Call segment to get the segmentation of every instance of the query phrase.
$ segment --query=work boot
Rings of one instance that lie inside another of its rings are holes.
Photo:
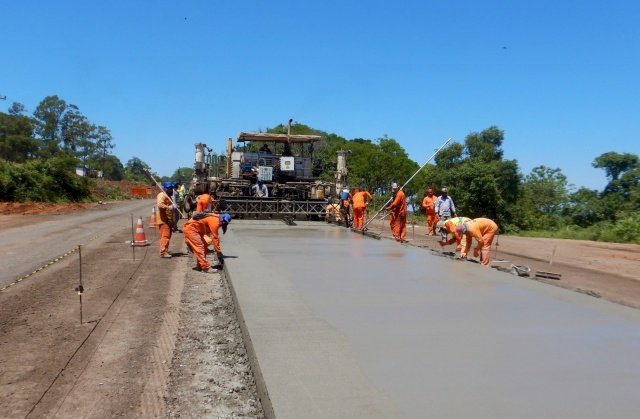
[[[161,253],[160,256],[162,258],[172,258],[172,255],[168,253]]]

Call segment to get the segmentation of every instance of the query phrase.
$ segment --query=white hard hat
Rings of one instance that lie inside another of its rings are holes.
[[[397,189],[398,187],[397,183],[395,182],[393,182],[391,186],[392,189]]]

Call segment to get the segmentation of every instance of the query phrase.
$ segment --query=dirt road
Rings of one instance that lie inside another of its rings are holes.
[[[120,227],[104,228],[82,247],[83,320],[80,324],[79,297],[74,291],[79,279],[79,259],[77,253],[67,256],[3,290],[0,294],[0,410],[3,417],[198,417],[210,415],[262,417],[241,337],[237,329],[234,309],[223,277],[219,274],[204,274],[191,270],[192,260],[185,252],[181,234],[177,234],[172,241],[173,259],[158,258],[154,230],[145,231],[152,246],[137,248],[134,261],[132,248],[125,243],[130,237],[130,220],[126,211],[116,211],[115,219],[120,219]],[[3,235],[16,234],[11,248],[25,252],[33,242],[26,233],[38,220],[31,220],[20,227],[14,222],[10,231],[2,230]],[[211,328],[224,330],[224,338],[204,340]],[[193,405],[175,395],[207,395]],[[216,380],[219,395],[209,397],[211,380]],[[208,359],[209,367],[201,362],[190,363],[198,358],[188,354],[198,354]],[[55,220],[60,225],[70,222],[64,216]],[[89,212],[70,216],[71,220],[86,216]],[[44,249],[30,252],[44,257]],[[74,247],[75,239],[62,247]],[[38,241],[46,243],[48,237],[40,237]],[[52,234],[57,241],[63,240],[59,235]],[[101,213],[99,218],[112,219]]]
[[[517,237],[513,236],[499,236],[494,242],[491,255],[495,266],[511,270],[512,264],[531,268],[531,279],[583,293],[635,308],[640,308],[640,245],[571,240]],[[408,245],[426,248],[437,254],[455,251],[454,246],[441,247],[437,242],[439,237],[427,236],[425,225],[407,225]],[[381,221],[376,220],[370,224],[369,231],[388,239],[392,239],[387,220]],[[560,273],[561,280],[538,278],[532,275],[537,271]]]

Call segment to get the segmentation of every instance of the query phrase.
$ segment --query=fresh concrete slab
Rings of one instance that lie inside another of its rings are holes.
[[[333,225],[300,222],[290,227],[279,221],[233,221],[222,242],[226,266],[259,369],[259,379],[267,390],[273,412],[277,418],[318,418],[467,417],[482,418],[510,417],[527,418],[552,417],[637,417],[640,407],[640,356],[640,311],[465,262],[457,262],[387,240],[374,240]]]

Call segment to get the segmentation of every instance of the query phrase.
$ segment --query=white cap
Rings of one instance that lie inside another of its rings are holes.
[[[392,189],[397,189],[398,187],[397,183],[395,182],[393,182],[391,186]]]

